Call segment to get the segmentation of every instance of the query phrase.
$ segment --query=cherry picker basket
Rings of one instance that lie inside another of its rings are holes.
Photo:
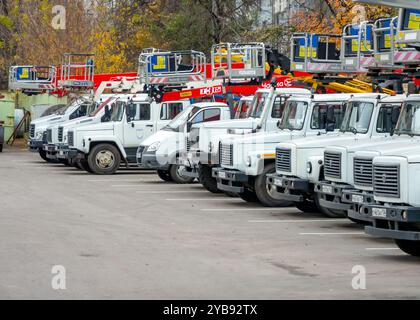
[[[212,78],[228,80],[230,82],[233,80],[244,80],[265,79],[266,75],[266,49],[264,43],[223,43],[221,44],[213,45],[211,51],[211,56]]]
[[[420,9],[400,9],[399,18],[398,30],[397,37],[397,43],[415,47],[419,50],[420,46]]]
[[[64,59],[63,64],[61,68],[61,79],[58,81],[59,87],[67,91],[90,92],[94,87],[94,54],[66,53],[64,55]]]
[[[12,66],[9,70],[9,90],[20,90],[26,93],[35,93],[50,92],[56,90],[56,68],[52,66]]]
[[[163,86],[172,85],[180,85],[196,81],[206,81],[206,58],[204,53],[192,50],[186,51],[162,51],[154,49],[156,50],[143,50],[139,58],[139,69],[138,73],[140,82],[149,85]]]

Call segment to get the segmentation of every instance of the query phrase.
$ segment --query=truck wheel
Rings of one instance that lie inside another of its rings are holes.
[[[255,191],[257,196],[259,200],[264,206],[269,207],[287,207],[292,205],[293,203],[289,201],[278,200],[273,197],[273,193],[274,189],[266,183],[267,177],[268,174],[275,173],[276,169],[275,168],[275,163],[270,163],[265,166],[263,173],[255,178]]]
[[[71,166],[70,162],[66,159],[59,159],[59,161],[58,159],[59,163],[64,164],[62,165],[69,167],[67,166]]]
[[[0,152],[4,151],[3,150],[3,144],[0,144]]]
[[[81,160],[78,162],[81,169],[87,171],[89,173],[94,173],[89,164],[88,161],[84,160]]]
[[[199,180],[201,184],[202,184],[204,188],[212,193],[221,193],[221,192],[217,187],[217,181],[216,179],[212,177],[212,168],[208,166],[204,165],[200,165],[199,172]]]
[[[249,189],[245,188],[243,193],[240,193],[238,194],[241,199],[247,202],[252,203],[258,203],[260,202],[255,192]]]
[[[169,171],[159,170],[157,170],[157,174],[159,177],[161,179],[166,182],[171,182],[173,181],[169,173]]]
[[[39,154],[42,159],[47,162],[50,162],[50,158],[49,160],[46,155],[46,151],[42,150],[39,150]]]
[[[319,209],[319,211],[329,217],[334,218],[347,218],[347,211],[343,210],[334,210],[326,208],[321,206],[319,202],[320,198],[320,196],[321,195],[317,194],[315,196],[315,202],[317,206]]]
[[[169,172],[170,176],[175,183],[180,184],[187,184],[191,183],[196,179],[182,175],[182,169],[185,167],[178,165],[171,165]]]
[[[89,166],[93,173],[100,175],[111,175],[115,173],[118,169],[121,162],[121,158],[119,150],[114,146],[110,144],[99,144],[94,147],[89,154],[87,161]]]
[[[227,197],[234,198],[238,198],[239,196],[239,194],[238,193],[230,192],[225,192],[225,194]]]
[[[314,201],[309,201],[307,200],[303,202],[295,202],[296,208],[305,213],[315,213],[319,212],[319,208],[318,207]]]
[[[404,252],[408,254],[413,256],[420,257],[420,241],[400,240],[395,240],[395,242],[400,249]]]

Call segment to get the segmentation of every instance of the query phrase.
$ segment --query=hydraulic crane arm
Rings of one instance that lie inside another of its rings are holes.
[[[401,8],[409,9],[413,9],[420,8],[420,0],[353,0],[353,2],[357,3],[361,3],[373,5],[378,5],[394,7]]]

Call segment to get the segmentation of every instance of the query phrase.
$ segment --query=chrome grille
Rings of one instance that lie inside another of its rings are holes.
[[[58,140],[59,142],[63,142],[63,131],[64,131],[63,127],[59,127],[58,130]]]
[[[276,170],[278,171],[287,172],[291,172],[291,150],[289,149],[277,148],[276,151]]]
[[[29,129],[30,137],[31,138],[35,138],[35,124],[31,124]]]
[[[46,134],[47,143],[52,143],[52,129],[47,129]]]
[[[223,167],[223,165],[228,166],[233,166],[233,145],[220,144],[220,162]]]
[[[74,146],[74,132],[72,131],[68,131],[68,145],[70,146]]]
[[[365,158],[355,158],[353,162],[354,176],[354,181],[355,185],[359,185],[363,186],[372,187],[373,185],[373,159]]]
[[[341,170],[341,153],[324,152],[324,169],[325,177],[333,178],[337,179],[341,179],[342,175]]]
[[[400,169],[398,165],[375,165],[373,171],[373,178],[374,192],[375,196],[389,197],[394,198],[400,198],[400,186],[399,182],[400,174]]]

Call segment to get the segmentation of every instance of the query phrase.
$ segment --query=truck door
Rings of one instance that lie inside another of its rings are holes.
[[[154,123],[152,119],[152,108],[150,103],[146,102],[135,102],[135,101],[128,104],[126,110],[126,116],[123,125],[124,135],[123,133],[124,139],[123,144],[128,158],[133,157],[135,160],[136,151],[141,142],[149,136],[154,133]]]
[[[278,124],[281,119],[283,115],[284,108],[287,97],[283,95],[284,96],[276,96],[276,98],[275,98],[272,106],[271,111],[267,118],[266,131],[274,131],[278,130]]]
[[[165,102],[161,104],[160,113],[157,119],[156,124],[156,131],[159,131],[178,115],[179,113],[183,111],[184,107],[186,106],[186,102]]]

